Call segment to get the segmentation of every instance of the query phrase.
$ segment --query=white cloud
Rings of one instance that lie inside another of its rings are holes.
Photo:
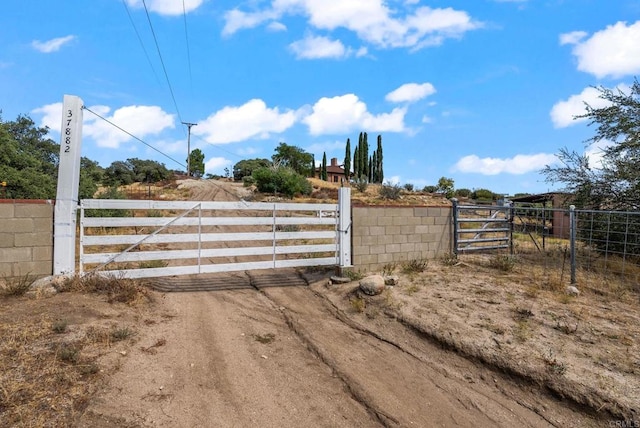
[[[590,38],[583,41],[584,35],[580,38],[576,37],[574,32],[561,36],[561,40],[575,45],[572,52],[578,61],[578,70],[592,74],[598,78],[610,77],[617,78],[640,73],[640,24],[637,20],[634,24],[628,25],[624,22],[619,22],[593,34]]]
[[[404,5],[405,11],[400,11],[401,7],[389,8],[384,0],[272,0],[270,8],[250,12],[244,12],[236,9],[226,12],[223,34],[228,35],[245,28],[253,28],[265,22],[280,18],[286,15],[302,15],[306,17],[310,26],[317,29],[332,31],[339,28],[343,28],[353,32],[362,40],[382,48],[401,47],[410,47],[417,48],[442,44],[446,38],[461,38],[467,32],[482,27],[482,23],[473,20],[466,12],[447,8],[413,7],[414,1]]]
[[[31,113],[38,115],[43,115],[43,116],[40,122],[40,126],[49,128],[51,130],[60,133],[62,120],[62,103],[60,102],[50,104],[34,109]]]
[[[587,32],[581,31],[573,31],[573,32],[561,34],[559,38],[560,39],[560,43],[561,45],[572,44],[576,44],[578,43],[585,38],[588,34]]]
[[[353,94],[347,94],[330,98],[324,97],[317,101],[312,108],[312,113],[304,118],[303,122],[307,124],[312,135],[345,133],[354,130],[362,129],[372,132],[405,132],[404,118],[406,113],[406,108],[395,108],[389,113],[374,115],[368,112],[366,104]]]
[[[424,114],[421,120],[422,123],[428,124],[433,122],[433,119],[430,117]]]
[[[596,169],[602,169],[603,165],[604,156],[604,151],[606,148],[616,145],[612,142],[607,140],[600,140],[600,141],[593,143],[587,147],[584,154],[586,155],[589,161],[589,166]]]
[[[224,168],[232,165],[233,163],[232,161],[223,157],[214,157],[208,159],[205,163],[205,173],[215,174],[222,175],[224,172]]]
[[[388,101],[396,103],[409,102],[414,102],[436,93],[435,87],[430,83],[424,83],[420,84],[416,83],[408,83],[402,85],[393,91],[387,94],[385,98]]]
[[[312,144],[304,148],[306,151],[313,154],[320,155],[324,152],[329,153],[334,152],[332,153],[338,152],[342,155],[344,155],[346,144],[346,140],[342,141],[331,141],[319,143]]]
[[[288,29],[287,28],[283,23],[275,21],[272,21],[267,27],[268,30],[275,32],[285,31]]]
[[[158,106],[134,106],[122,107],[114,111],[112,115],[108,116],[110,109],[103,105],[89,108],[121,128],[138,138],[142,139],[151,135],[157,135],[166,129],[175,127],[174,116],[165,112]],[[122,143],[134,140],[131,136],[105,121],[90,113],[84,113],[83,137],[92,138],[99,147],[118,149]]]
[[[237,154],[241,156],[248,156],[257,154],[260,151],[256,148],[252,147],[242,147],[244,148],[240,148],[237,150]]]
[[[181,15],[185,12],[188,13],[198,8],[202,4],[204,0],[185,0],[181,1],[171,0],[146,0],[147,8],[151,11],[163,15],[172,16]],[[126,0],[129,6],[137,8],[143,8],[144,6],[142,0]]]
[[[484,175],[495,175],[503,173],[518,175],[540,170],[546,165],[555,162],[556,158],[553,154],[540,153],[531,155],[517,155],[511,158],[480,158],[476,155],[471,155],[461,158],[455,165],[453,169],[460,172],[467,173],[478,173]]]
[[[63,37],[55,38],[44,42],[37,40],[32,41],[31,46],[38,51],[44,53],[50,53],[55,52],[61,49],[65,45],[75,40],[77,36],[73,35],[69,35]]]
[[[551,119],[555,128],[564,128],[587,120],[586,118],[574,119],[575,116],[581,115],[586,113],[586,108],[585,103],[594,108],[604,108],[611,104],[600,97],[600,91],[593,87],[587,87],[579,94],[570,96],[567,100],[557,102],[552,108],[550,113]],[[620,85],[615,89],[623,91],[628,89],[625,85]]]
[[[294,42],[289,45],[289,49],[295,54],[298,59],[309,59],[332,58],[343,58],[349,56],[352,50],[346,48],[340,40],[332,40],[326,37],[318,36],[308,36],[303,39]]]
[[[237,142],[255,138],[267,138],[274,133],[281,133],[293,126],[298,119],[298,113],[291,110],[280,113],[279,108],[268,108],[262,99],[253,99],[238,107],[227,106],[211,115],[206,119],[199,122],[198,126],[192,128],[192,133],[203,137],[208,143],[223,144]]]

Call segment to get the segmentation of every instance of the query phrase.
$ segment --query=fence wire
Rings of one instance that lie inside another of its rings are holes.
[[[640,212],[629,212],[594,210],[573,210],[515,206],[511,208],[511,249],[502,250],[502,254],[512,254],[518,259],[520,268],[534,280],[541,280],[553,285],[566,285],[572,283],[603,292],[621,292],[631,291],[640,292]],[[464,211],[458,211],[461,216],[464,222]]]

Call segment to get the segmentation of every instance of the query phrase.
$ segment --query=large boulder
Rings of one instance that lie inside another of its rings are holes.
[[[371,296],[378,295],[384,291],[385,287],[385,279],[380,275],[371,275],[360,280],[359,285],[360,290],[364,293]]]

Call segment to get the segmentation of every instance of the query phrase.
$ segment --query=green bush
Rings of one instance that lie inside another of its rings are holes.
[[[256,169],[252,175],[259,191],[265,193],[280,193],[290,197],[298,194],[309,195],[312,190],[312,186],[305,177],[286,167],[275,168],[265,168]]]
[[[131,210],[120,209],[85,209],[85,217],[127,217],[132,215]],[[96,195],[96,199],[127,199],[126,195],[122,192],[116,187],[110,187]]]

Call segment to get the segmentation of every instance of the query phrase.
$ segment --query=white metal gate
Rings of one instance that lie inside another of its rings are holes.
[[[103,200],[98,199],[82,200],[80,204],[80,224],[79,273],[94,271],[131,278],[151,277],[271,268],[309,266],[350,266],[350,202],[348,189],[341,189],[340,204],[277,203],[165,201]]]

